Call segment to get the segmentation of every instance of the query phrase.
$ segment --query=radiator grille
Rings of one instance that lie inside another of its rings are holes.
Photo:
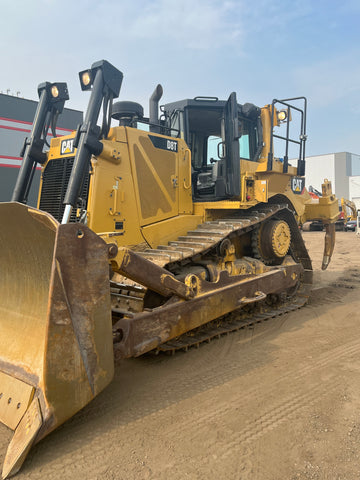
[[[39,207],[40,209],[49,213],[61,223],[65,207],[63,203],[71,173],[74,160],[74,157],[62,158],[53,160],[48,163],[42,175],[42,187]],[[89,175],[86,176],[80,196],[85,203],[84,208],[86,208],[88,197],[89,179]],[[76,223],[76,209],[73,209],[69,222]]]

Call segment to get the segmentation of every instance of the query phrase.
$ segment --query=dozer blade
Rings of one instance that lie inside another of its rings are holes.
[[[108,259],[109,253],[106,243],[85,226],[77,224],[61,225],[48,214],[27,206],[14,202],[0,204],[0,421],[15,432],[7,451],[2,472],[3,478],[18,472],[32,444],[38,441],[82,408],[110,382],[113,376],[113,353]]]

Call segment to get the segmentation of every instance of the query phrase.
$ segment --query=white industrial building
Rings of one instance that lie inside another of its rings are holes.
[[[343,197],[352,201],[356,204],[357,208],[360,209],[360,155],[346,152],[326,154],[316,156],[306,157],[306,179],[307,187],[311,186],[320,191],[322,182],[326,178],[331,181],[332,185],[333,191],[340,200]]]

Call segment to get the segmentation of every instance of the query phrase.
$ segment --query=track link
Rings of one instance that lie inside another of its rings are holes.
[[[270,308],[266,309],[263,305],[257,309],[259,311],[253,312],[235,311],[227,315],[205,325],[196,330],[183,335],[173,340],[160,345],[153,353],[157,354],[161,352],[169,354],[173,354],[180,350],[185,351],[193,347],[197,348],[203,343],[209,343],[214,339],[245,328],[250,328],[255,325],[269,320],[299,309],[303,307],[307,302],[310,294],[311,285],[302,285],[297,295],[293,299],[291,303],[288,302],[275,308]]]

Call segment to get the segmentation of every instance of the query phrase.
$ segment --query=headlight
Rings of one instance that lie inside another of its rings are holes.
[[[68,90],[67,87],[67,83],[57,82],[56,83],[52,83],[50,87],[50,91],[53,101],[57,102],[63,100],[68,100],[69,98]]]
[[[89,72],[87,71],[88,72],[84,72],[82,76],[82,81],[85,86],[88,86],[90,84],[91,80],[91,78]]]
[[[286,120],[288,115],[287,110],[282,110],[278,112],[277,113],[277,117],[280,122],[282,122]]]
[[[57,98],[59,95],[59,91],[56,85],[53,85],[51,88],[51,95],[55,98]]]
[[[92,74],[91,70],[86,70],[84,71],[79,73],[80,81],[82,90],[90,90],[91,88],[93,79],[92,78]]]

